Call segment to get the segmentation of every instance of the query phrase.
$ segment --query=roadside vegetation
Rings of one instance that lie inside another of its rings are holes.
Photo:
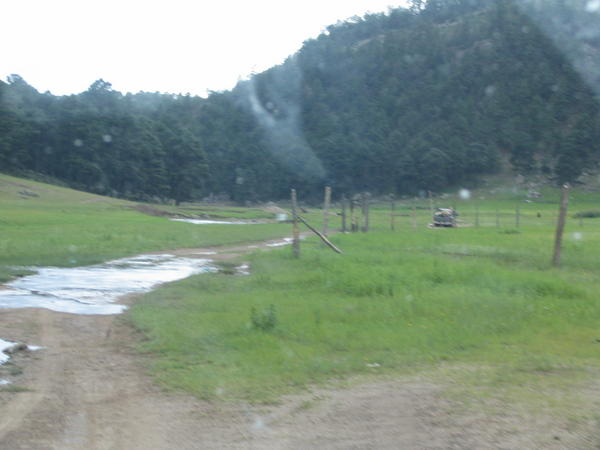
[[[428,229],[429,212],[427,199],[418,202],[418,228],[412,229],[410,201],[399,206],[395,232],[389,230],[389,210],[384,204],[372,207],[373,232],[333,236],[332,241],[346,252],[339,256],[312,239],[302,244],[301,259],[293,259],[289,247],[249,255],[251,276],[235,276],[224,274],[202,275],[164,286],[138,300],[128,316],[146,337],[140,348],[150,355],[150,369],[164,386],[193,393],[201,398],[265,402],[276,401],[281,395],[336,380],[362,376],[422,372],[437,373],[461,392],[476,385],[479,396],[503,394],[520,401],[532,397],[536,406],[579,401],[569,389],[587,384],[598,374],[600,302],[597,293],[600,280],[597,256],[600,250],[600,219],[570,220],[564,238],[562,266],[557,269],[550,266],[558,197],[550,191],[533,204],[519,200],[521,221],[517,229],[514,216],[517,195],[507,191],[491,199],[463,201],[447,198],[448,207],[455,201],[464,225],[472,225],[470,214],[479,203],[482,227],[466,226],[455,229]],[[572,197],[570,217],[579,210],[592,210],[598,195],[575,192]],[[500,227],[495,226],[496,209],[502,216]]]

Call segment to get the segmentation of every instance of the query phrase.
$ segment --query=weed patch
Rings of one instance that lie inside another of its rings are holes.
[[[4,385],[0,386],[0,392],[18,393],[23,392],[28,392],[31,390],[28,388],[23,386],[17,385],[7,384],[9,385]]]
[[[574,218],[599,218],[600,216],[600,210],[590,210],[586,211],[582,211],[578,212],[573,215]]]
[[[251,313],[250,318],[253,328],[263,331],[271,331],[276,327],[277,323],[277,315],[275,307],[272,303],[267,308],[259,311],[254,307],[251,309]]]

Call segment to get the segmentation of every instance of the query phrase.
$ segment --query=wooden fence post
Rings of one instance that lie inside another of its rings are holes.
[[[366,208],[365,225],[365,232],[368,232],[370,228],[370,194],[366,194],[366,200],[365,204]]]
[[[496,228],[499,228],[500,226],[500,219],[499,210],[500,209],[496,208]]]
[[[364,232],[368,232],[369,230],[369,201],[367,193],[363,193],[362,196],[362,206],[363,224],[362,231]]]
[[[516,228],[519,228],[520,226],[520,206],[517,204],[515,212],[515,222]]]
[[[297,203],[296,190],[292,188],[291,193],[292,208],[293,224],[293,243],[292,241],[293,257],[295,258],[299,258],[300,254],[299,232],[298,219]]]
[[[552,264],[557,268],[560,264],[561,250],[562,238],[564,230],[569,197],[569,188],[568,184],[563,184],[561,192],[561,199],[558,219],[555,238],[554,249]]]
[[[434,214],[434,205],[433,201],[432,192],[430,191],[428,191],[428,194],[430,206],[430,214],[432,218]]]
[[[342,211],[341,215],[342,221],[342,230],[341,230],[344,234],[347,230],[346,224],[347,204],[347,200],[344,194],[341,201],[342,203]]]
[[[356,217],[356,213],[355,208],[356,204],[356,198],[354,197],[350,199],[350,203],[351,223],[351,232],[356,232],[358,229]]]
[[[475,227],[478,228],[479,228],[480,224],[479,219],[479,207],[477,206],[475,206]]]
[[[417,228],[416,209],[416,208],[413,202],[412,209],[412,218],[413,228],[416,232]]]
[[[392,194],[390,194],[391,210],[390,219],[390,223],[391,231],[395,231],[395,202],[394,195]]]
[[[297,216],[297,219],[303,223],[305,225],[313,232],[328,246],[338,254],[342,254],[343,252],[332,243],[321,233],[313,227],[304,219],[300,216]]]
[[[323,211],[323,235],[326,236],[328,235],[329,213],[330,204],[331,198],[331,187],[327,186],[326,188],[325,186],[324,202]]]

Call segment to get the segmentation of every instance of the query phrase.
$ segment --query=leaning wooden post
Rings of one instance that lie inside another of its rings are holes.
[[[552,264],[557,268],[560,264],[561,250],[562,238],[564,230],[569,196],[569,185],[565,183],[562,187],[561,198],[558,221],[556,231],[553,257]]]
[[[477,205],[475,208],[475,227],[479,228],[480,224],[479,219],[479,208]]]
[[[302,222],[305,225],[313,232],[327,245],[333,250],[337,253],[342,254],[343,252],[328,240],[323,234],[318,231],[313,227],[304,219],[300,216],[297,216],[298,220]]]
[[[326,188],[325,186],[324,202],[323,211],[323,230],[322,234],[325,236],[329,235],[328,234],[329,212],[331,197],[331,187],[327,186]]]
[[[347,230],[346,222],[347,206],[347,200],[345,196],[343,196],[341,201],[342,205],[342,211],[341,215],[342,221],[342,230],[341,230],[344,234]]]
[[[517,204],[515,212],[515,222],[516,228],[519,228],[520,224],[520,206]]]
[[[297,203],[296,190],[292,188],[291,193],[292,210],[293,222],[293,243],[292,241],[293,257],[298,259],[300,255],[300,237],[298,221],[298,212]]]

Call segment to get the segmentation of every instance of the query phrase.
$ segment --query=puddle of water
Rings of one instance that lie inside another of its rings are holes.
[[[239,225],[243,225],[256,224],[259,222],[253,221],[242,221],[244,220],[236,221],[224,221],[216,220],[194,219],[171,219],[169,220],[180,222],[195,224],[199,225],[212,224],[216,224]]]
[[[10,359],[10,355],[6,353],[4,353],[5,350],[17,344],[18,343],[2,340],[4,339],[0,339],[0,365],[4,364],[6,362]],[[29,346],[28,344],[27,349],[30,351],[35,351],[40,349],[43,347],[37,346]]]
[[[269,247],[276,247],[288,245],[292,243],[293,242],[293,238],[284,238],[282,241],[274,242],[266,245]]]
[[[43,267],[30,269],[37,270],[36,274],[20,278],[6,285],[9,289],[0,291],[0,308],[24,308],[29,307],[44,308],[59,312],[78,314],[118,314],[125,310],[127,306],[113,303],[120,297],[128,294],[146,292],[159,284],[185,278],[194,274],[216,270],[207,259],[185,258],[167,254],[160,255],[144,255],[111,261],[100,265],[72,268]]]
[[[4,353],[4,349],[5,350],[16,344],[17,343],[6,341],[0,338],[0,365],[3,364],[8,361],[10,357],[8,354]]]
[[[17,343],[14,342],[6,341],[0,338],[0,365],[4,364],[10,359],[10,355],[3,352],[7,349],[11,347]],[[0,386],[11,384],[10,380],[0,379]],[[40,349],[42,347],[36,346],[28,346],[27,348],[32,351]]]
[[[237,273],[240,275],[250,275],[250,268],[248,264],[242,264],[236,268]]]

